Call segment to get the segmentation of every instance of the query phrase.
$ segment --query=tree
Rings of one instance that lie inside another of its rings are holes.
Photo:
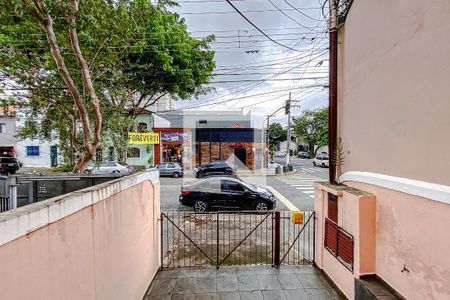
[[[58,138],[68,154],[75,148],[79,154],[74,171],[81,173],[102,143],[102,136],[106,135],[116,144],[124,146],[136,107],[143,110],[168,93],[183,99],[206,91],[202,85],[208,82],[215,65],[213,52],[207,47],[213,36],[198,41],[189,36],[183,20],[166,10],[166,5],[173,5],[172,1],[160,1],[155,6],[144,0],[105,1],[101,0],[71,0],[66,3],[56,0],[0,0],[0,16],[2,26],[0,30],[0,68],[5,75],[18,77],[18,85],[29,91],[23,102],[28,110],[26,126],[19,134],[23,137],[46,139]]]
[[[328,144],[328,107],[323,108],[318,110],[310,111],[304,111],[302,115],[298,118],[294,119],[294,131],[296,136],[298,140],[304,142],[308,144],[310,149],[314,149],[314,145],[320,147]]]
[[[282,128],[284,127],[279,123],[273,123],[269,125],[269,148],[275,148],[276,144],[279,142],[285,141],[287,138],[287,130]]]

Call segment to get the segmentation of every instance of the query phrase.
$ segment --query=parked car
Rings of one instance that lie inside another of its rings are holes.
[[[163,163],[158,166],[157,167],[159,171],[159,175],[162,176],[170,176],[175,178],[182,177],[183,175],[183,168],[180,164],[172,162],[168,162],[170,163]]]
[[[12,157],[0,157],[0,174],[15,174],[18,169],[19,171],[20,165],[16,158]]]
[[[276,151],[274,155],[276,157],[286,157],[287,155],[287,153],[283,151]]]
[[[298,158],[309,159],[310,157],[309,153],[302,151],[301,151],[297,153],[297,156]]]
[[[235,175],[236,173],[236,169],[230,162],[221,160],[217,160],[200,166],[198,168],[194,168],[194,176],[197,178],[201,178],[205,176],[214,175]]]
[[[94,175],[107,174],[113,174],[128,175],[132,173],[134,171],[132,166],[124,164],[114,161],[102,161],[99,166],[90,165],[88,166],[87,171]]]
[[[319,154],[321,155],[317,155],[315,159],[314,157],[313,164],[314,166],[329,167],[329,158],[328,154]]]
[[[193,207],[194,211],[200,212],[209,210],[213,208],[227,209],[238,209],[264,211],[271,210],[276,207],[276,197],[268,190],[245,182],[237,178],[231,177],[210,177],[199,181],[184,185],[181,189],[181,194],[179,198],[180,203],[184,205]]]

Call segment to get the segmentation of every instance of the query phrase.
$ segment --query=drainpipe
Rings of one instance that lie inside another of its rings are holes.
[[[329,39],[330,43],[329,48],[329,57],[330,61],[329,72],[329,120],[328,118],[329,132],[328,142],[329,150],[329,156],[332,158],[336,149],[337,137],[337,71],[338,55],[337,57],[338,47],[338,18],[337,5],[338,0],[329,0],[330,6],[330,20]],[[330,183],[336,183],[336,163],[334,159],[330,159],[329,164],[329,179]]]

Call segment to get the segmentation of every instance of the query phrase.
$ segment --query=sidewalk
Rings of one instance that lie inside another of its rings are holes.
[[[143,300],[164,299],[254,299],[345,299],[336,292],[321,273],[311,265],[303,265],[301,266],[282,266],[276,269],[269,266],[254,266],[222,267],[218,269],[214,267],[166,269],[157,273]]]

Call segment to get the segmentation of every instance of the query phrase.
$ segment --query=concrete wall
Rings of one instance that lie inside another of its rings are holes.
[[[0,289],[1,299],[141,299],[160,265],[159,198],[159,184],[157,171],[129,176],[115,181],[23,207],[0,215]]]
[[[342,171],[366,171],[450,185],[450,177],[448,173],[450,166],[450,159],[440,159],[441,153],[450,153],[450,120],[449,116],[450,104],[449,98],[450,42],[447,35],[450,31],[450,0],[383,0],[379,1],[367,0],[355,0],[348,15],[344,28],[340,31],[338,95],[339,107],[339,134],[342,138],[346,159]]]
[[[333,281],[340,290],[350,299],[354,299],[355,295],[354,286],[354,279],[364,275],[375,273],[375,251],[376,241],[375,230],[376,224],[375,220],[376,214],[375,206],[376,204],[375,195],[344,186],[336,186],[323,183],[315,183],[315,191],[314,210],[316,213],[316,230],[315,235],[316,241],[315,256],[317,266],[325,272]],[[333,255],[324,247],[325,219],[328,214],[328,207],[327,202],[329,193],[338,196],[338,225],[353,236],[354,242],[354,261],[353,270],[350,270],[345,266]]]
[[[422,197],[416,196],[369,184],[354,182],[345,182],[351,186],[376,194],[377,199],[376,252],[376,273],[400,294],[408,299],[450,299],[450,257],[449,253],[450,245],[450,204],[430,200]],[[404,264],[410,272],[402,272]]]

